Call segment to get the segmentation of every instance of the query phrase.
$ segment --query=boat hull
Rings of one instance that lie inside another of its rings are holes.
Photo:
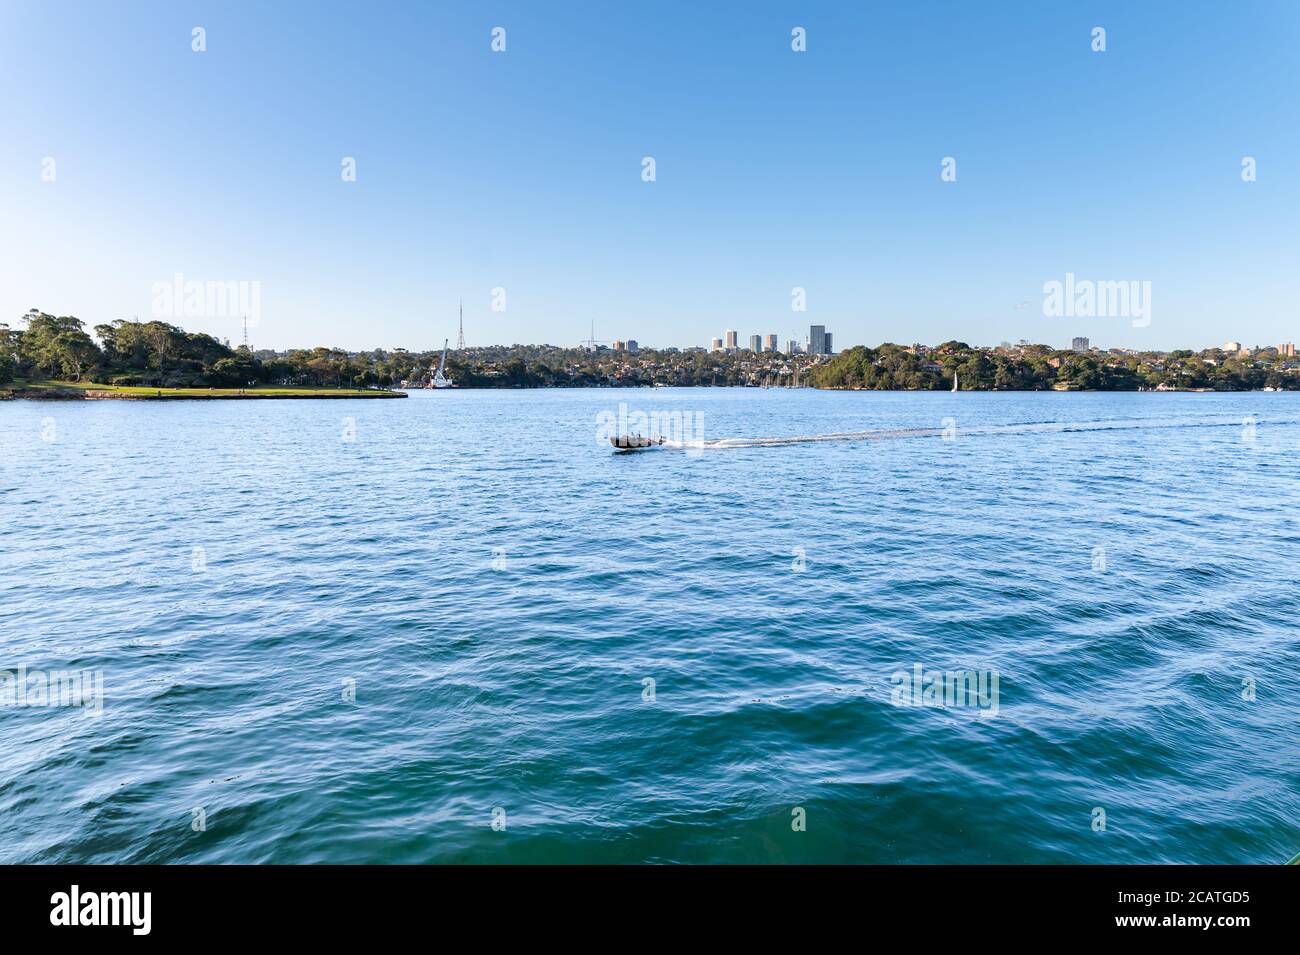
[[[664,445],[664,437],[650,438],[637,435],[625,436],[610,436],[609,440],[614,449],[621,452],[647,449]]]

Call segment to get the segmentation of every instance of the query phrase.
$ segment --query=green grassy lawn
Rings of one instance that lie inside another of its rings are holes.
[[[231,398],[322,397],[376,398],[404,397],[403,393],[369,389],[317,387],[313,386],[290,387],[216,388],[159,388],[144,386],[122,386],[83,382],[14,379],[10,384],[0,385],[0,389],[17,391],[80,392],[97,392],[144,398]]]

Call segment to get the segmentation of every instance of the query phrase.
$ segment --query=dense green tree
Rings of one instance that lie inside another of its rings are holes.
[[[78,381],[98,365],[102,358],[102,353],[91,337],[84,331],[82,322],[71,316],[56,317],[33,309],[24,317],[27,327],[18,339],[19,366],[39,377],[62,378]]]
[[[7,383],[15,377],[19,362],[19,355],[18,346],[20,335],[16,330],[10,329],[8,325],[0,324],[0,384]]]

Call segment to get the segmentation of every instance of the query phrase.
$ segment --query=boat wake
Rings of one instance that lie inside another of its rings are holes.
[[[744,438],[729,438],[693,441],[665,441],[662,447],[693,451],[782,446],[811,443],[886,440],[914,438],[957,437],[1065,433],[1074,432],[1244,426],[1254,426],[1262,423],[1262,419],[1227,415],[1153,419],[1118,419],[1076,422],[1044,422],[961,427],[954,424],[942,427],[881,429],[808,435]],[[1272,423],[1298,423],[1300,419],[1270,419]]]

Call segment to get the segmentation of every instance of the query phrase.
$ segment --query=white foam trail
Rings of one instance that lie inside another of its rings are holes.
[[[976,436],[1057,433],[1084,431],[1134,430],[1203,427],[1243,426],[1244,419],[1240,416],[1205,416],[1190,418],[1142,419],[1122,419],[1076,422],[1048,422],[958,427],[954,431],[959,437]],[[746,438],[728,438],[689,442],[667,442],[664,447],[716,450],[739,448],[766,447],[821,442],[884,440],[910,438],[941,437],[945,432],[945,428],[924,428],[882,429],[797,436]],[[1297,419],[1274,419],[1272,423],[1294,423]],[[1263,423],[1263,419],[1251,417],[1256,425]]]

